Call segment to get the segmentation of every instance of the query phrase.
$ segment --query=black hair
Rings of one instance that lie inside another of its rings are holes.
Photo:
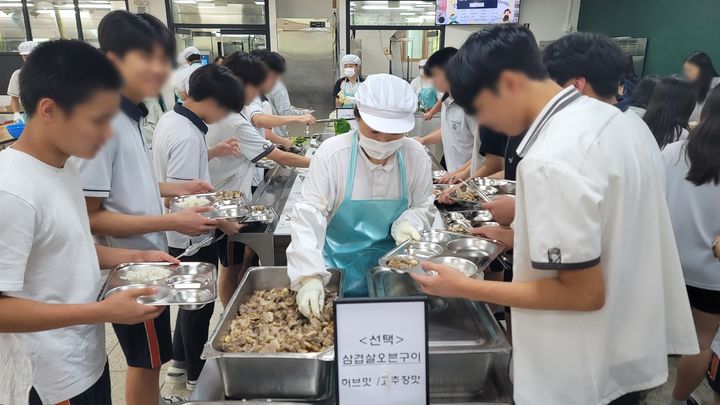
[[[534,80],[547,80],[548,74],[542,62],[540,52],[535,38],[528,28],[515,24],[506,24],[472,34],[449,63],[446,72],[451,88],[451,93],[456,103],[464,108],[469,115],[474,113],[472,103],[477,94],[484,89],[496,89],[498,78],[503,71],[510,70],[520,72]]]
[[[124,10],[116,10],[109,13],[103,17],[98,26],[98,38],[101,50],[105,53],[111,52],[122,57],[128,52],[134,50],[140,50],[151,52],[155,46],[160,46],[166,56],[172,59],[176,51],[174,34],[159,19],[149,14],[142,13],[134,14]]]
[[[253,56],[263,61],[271,71],[275,72],[278,74],[284,74],[286,70],[286,62],[284,57],[280,54],[276,52],[271,51],[267,49],[254,49],[249,53]]]
[[[625,66],[625,55],[616,43],[604,34],[577,32],[564,36],[548,45],[542,52],[543,60],[548,72],[554,81],[563,86],[571,79],[583,77],[591,86],[594,92],[601,97],[611,97],[617,95],[619,86],[624,78]]]
[[[219,55],[214,58],[213,63],[217,63],[216,64],[220,61],[224,61],[224,56],[220,55]]]
[[[98,90],[119,90],[122,85],[121,76],[112,63],[96,48],[86,43],[76,40],[54,40],[39,44],[29,56],[24,64],[20,73],[20,98],[27,114],[31,116],[35,113],[38,102],[45,97],[51,99],[67,112],[71,112],[75,106],[88,100]]]
[[[196,101],[202,101],[206,99],[213,99],[222,106],[232,111],[237,112],[241,111],[244,105],[244,88],[240,79],[234,75],[232,71],[224,66],[213,64],[208,64],[197,69],[190,75],[188,93],[191,98]]]
[[[623,75],[625,80],[633,81],[637,81],[637,75],[635,71],[635,66],[633,56],[627,53],[622,52],[624,53]]]
[[[445,47],[433,53],[427,60],[423,70],[427,77],[432,77],[432,69],[437,68],[445,71],[447,65],[450,60],[458,51],[458,49],[453,47]]]
[[[241,79],[243,83],[258,87],[263,84],[267,77],[267,66],[258,58],[250,54],[243,52],[234,52],[226,57],[222,65],[230,69],[237,77]]]
[[[658,76],[650,75],[644,78],[635,86],[630,99],[629,104],[631,106],[647,109],[650,99],[655,88],[659,80]]]
[[[697,100],[700,104],[704,101],[712,85],[713,78],[720,76],[715,69],[710,56],[703,52],[696,52],[686,58],[685,62],[694,65],[698,67],[700,71],[700,77],[694,82],[697,92]]]
[[[720,184],[720,88],[717,87],[710,91],[707,97],[703,108],[698,126],[694,128],[688,140],[686,147],[686,155],[690,164],[690,168],[687,174],[686,179],[697,186],[703,185],[711,182],[716,185]]]
[[[664,77],[658,82],[654,90],[643,118],[649,127],[661,149],[670,143],[677,141],[683,129],[687,129],[689,119],[695,107],[695,91],[690,83],[675,77]]]
[[[200,61],[202,57],[200,54],[190,54],[186,59],[189,63],[194,63],[192,62]]]

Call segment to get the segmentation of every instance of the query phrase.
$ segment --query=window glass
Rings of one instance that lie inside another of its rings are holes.
[[[386,30],[359,29],[354,31],[350,44],[350,53],[359,55],[362,60],[361,70],[363,75],[382,73],[391,73],[405,79],[410,80],[418,75],[417,61],[426,58],[439,49],[440,41],[440,31],[435,29],[431,30],[415,29]]]
[[[95,46],[99,46],[97,28],[100,21],[103,17],[111,11],[118,10],[126,10],[126,5],[124,0],[79,0],[79,8],[82,27],[84,40],[89,43]]]
[[[178,24],[226,24],[249,25],[260,25],[265,24],[265,5],[264,1],[243,0],[172,0],[173,23]]]
[[[60,38],[69,39],[76,39],[79,37],[76,22],[74,3],[70,0],[56,0],[52,2],[44,1],[28,1],[27,5],[30,18],[30,24],[32,31],[33,39],[37,41],[43,41]]]
[[[231,30],[223,30],[216,28],[195,28],[191,29],[179,28],[176,31],[176,38],[178,49],[183,49],[189,46],[194,46],[199,49],[202,54],[209,55],[209,61],[220,55],[228,55],[237,51],[247,52],[259,48],[266,48],[266,39],[264,34],[250,34],[234,32]]]
[[[368,25],[388,25],[411,26],[434,25],[435,13],[435,1],[382,1],[354,0],[350,2],[350,13],[351,25],[359,26]]]
[[[18,45],[26,39],[25,22],[23,17],[21,1],[0,1],[0,52],[17,52]]]

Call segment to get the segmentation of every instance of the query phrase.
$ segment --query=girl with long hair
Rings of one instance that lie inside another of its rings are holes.
[[[688,82],[674,77],[664,77],[658,82],[654,90],[643,118],[651,130],[661,149],[670,143],[687,138],[689,120],[695,106],[695,92],[692,85]]]
[[[694,110],[689,120],[694,122],[698,120],[706,98],[711,89],[712,89],[720,83],[720,76],[715,69],[711,59],[705,52],[696,52],[686,58],[683,67],[683,71],[686,78],[694,85],[697,92],[697,102]]]

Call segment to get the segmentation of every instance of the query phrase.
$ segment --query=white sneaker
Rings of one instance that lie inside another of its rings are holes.
[[[166,384],[178,385],[186,382],[186,371],[185,367],[177,362],[173,362],[168,368],[167,373],[164,380]]]
[[[182,404],[186,401],[184,399],[178,396],[169,396],[167,397],[162,397],[162,404],[171,405],[177,405]]]
[[[193,391],[196,385],[197,381],[198,380],[187,380],[186,385],[187,390],[191,392]]]

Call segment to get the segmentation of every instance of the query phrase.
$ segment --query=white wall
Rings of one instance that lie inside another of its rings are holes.
[[[581,0],[521,0],[520,7],[520,23],[528,25],[538,41],[553,40],[558,38],[571,31],[576,31]],[[487,26],[465,26],[454,25],[446,27],[445,36],[445,46],[460,47],[468,36]]]

